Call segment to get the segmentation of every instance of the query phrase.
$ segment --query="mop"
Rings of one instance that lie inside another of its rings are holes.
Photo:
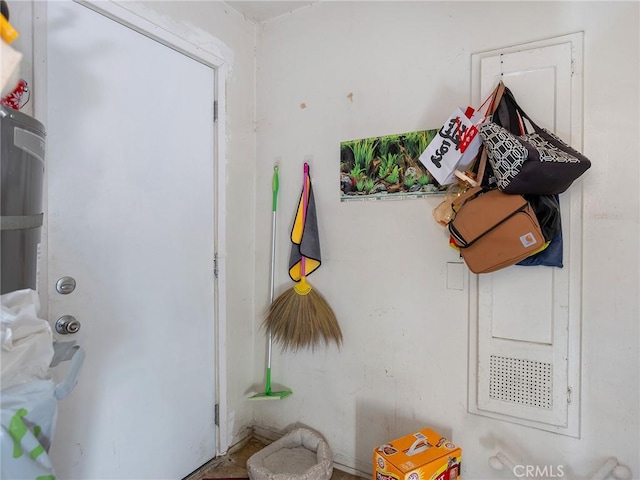
[[[267,363],[265,377],[265,391],[249,397],[249,400],[277,400],[282,399],[292,394],[291,390],[271,391],[271,368],[272,346],[273,342],[271,329],[267,330]],[[271,254],[270,287],[270,304],[272,304],[274,299],[274,282],[275,260],[276,230],[276,223],[277,201],[279,186],[278,166],[275,165],[272,184],[272,225]]]

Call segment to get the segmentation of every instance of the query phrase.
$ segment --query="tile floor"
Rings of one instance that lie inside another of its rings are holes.
[[[220,458],[216,458],[187,477],[183,480],[198,480],[222,478],[248,478],[246,467],[246,463],[249,458],[268,444],[268,441],[253,436],[248,442],[237,449],[233,450],[225,456]],[[362,480],[362,477],[355,476],[338,470],[334,467],[333,474],[330,480]]]

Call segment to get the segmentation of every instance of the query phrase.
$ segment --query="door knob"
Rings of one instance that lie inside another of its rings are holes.
[[[66,335],[69,334],[74,334],[78,332],[81,326],[80,322],[74,317],[70,315],[64,315],[57,320],[55,324],[55,330],[60,334]]]

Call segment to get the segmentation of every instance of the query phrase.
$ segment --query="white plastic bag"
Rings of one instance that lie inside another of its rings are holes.
[[[55,480],[55,472],[48,453],[55,425],[57,413],[57,401],[54,394],[56,384],[51,380],[35,380],[22,384],[16,385],[8,389],[3,389],[0,413],[0,453],[2,460],[0,464],[0,478],[16,480],[23,479],[30,479]]]
[[[0,296],[1,309],[0,318],[1,355],[0,360],[1,367],[0,376],[1,387],[3,391],[8,388],[34,380],[50,379],[49,369],[54,353],[52,332],[49,323],[45,320],[38,318],[39,300],[37,292],[30,289],[24,289],[11,292]]]
[[[37,292],[30,289],[12,291],[1,296],[0,331],[1,346],[0,399],[0,453],[2,460],[0,467],[0,478],[13,479],[32,479],[53,480],[56,476],[48,454],[57,414],[56,385],[50,376],[50,366],[54,353],[51,328],[47,321],[38,317],[39,299]]]
[[[457,180],[454,174],[455,170],[464,171],[470,166],[478,153],[481,145],[481,139],[478,133],[478,125],[484,120],[484,116],[479,110],[475,111],[470,107],[464,111],[459,107],[452,113],[438,133],[433,139],[419,158],[420,161],[441,186],[453,183]]]

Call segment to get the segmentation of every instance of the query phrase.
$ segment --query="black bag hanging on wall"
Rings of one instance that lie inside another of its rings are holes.
[[[561,215],[558,195],[524,195],[531,205],[538,219],[544,238],[549,243],[545,249],[520,261],[516,265],[525,266],[541,266],[563,267],[563,245]],[[517,136],[523,135],[524,131],[523,120],[519,113],[519,108],[511,91],[505,87],[504,93],[495,109],[491,119],[495,124],[500,126]],[[496,185],[496,175],[489,164],[488,173],[484,176],[486,183]]]
[[[479,129],[499,189],[509,194],[558,194],[563,192],[592,165],[590,160],[547,130],[538,126],[518,105],[511,91],[506,87],[501,104],[494,114],[492,121],[485,122]],[[525,124],[525,119],[531,126],[534,132],[528,133]]]

